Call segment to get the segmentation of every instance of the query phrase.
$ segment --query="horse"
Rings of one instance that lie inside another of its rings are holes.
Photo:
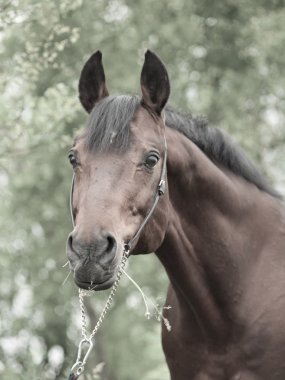
[[[74,274],[74,281],[80,288],[100,290],[110,288],[114,282],[125,250],[131,255],[155,253],[166,272],[170,282],[165,303],[173,308],[164,312],[173,330],[169,333],[162,324],[162,345],[172,380],[285,380],[285,210],[282,198],[267,182],[243,151],[225,132],[211,126],[203,119],[179,112],[167,105],[170,92],[170,82],[166,67],[157,55],[148,50],[145,54],[140,80],[141,95],[126,95],[110,96],[107,89],[101,51],[94,53],[83,66],[79,82],[79,100],[89,115],[86,127],[75,139],[68,156],[75,172],[71,203],[75,226],[67,241],[67,255]]]

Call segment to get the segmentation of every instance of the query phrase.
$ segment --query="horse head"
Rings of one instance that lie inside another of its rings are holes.
[[[76,284],[82,288],[106,289],[114,283],[126,243],[133,254],[154,252],[163,241],[167,225],[167,195],[156,206],[157,200],[166,188],[166,149],[164,114],[163,110],[169,96],[170,88],[167,71],[158,57],[148,50],[141,73],[141,96],[109,96],[106,85],[101,52],[94,53],[83,67],[79,83],[79,97],[82,105],[89,114],[87,126],[81,134],[77,136],[69,153],[69,159],[74,171],[74,177],[71,198],[71,206],[74,223],[74,228],[67,240],[67,254]]]

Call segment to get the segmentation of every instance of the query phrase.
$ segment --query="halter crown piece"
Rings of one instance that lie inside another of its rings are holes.
[[[164,137],[165,145],[164,158],[160,178],[155,195],[153,203],[140,226],[135,234],[128,242],[124,244],[124,249],[120,265],[119,266],[116,279],[111,289],[109,296],[98,320],[89,337],[87,337],[86,328],[86,318],[84,304],[84,298],[85,292],[83,289],[79,289],[79,302],[81,314],[82,336],[83,337],[79,344],[78,349],[77,357],[76,361],[71,368],[71,372],[67,380],[77,380],[84,370],[88,357],[92,350],[94,344],[93,339],[98,331],[106,315],[112,304],[114,296],[116,292],[128,258],[134,242],[138,239],[143,229],[151,217],[156,207],[160,197],[166,192],[166,180],[167,146],[165,136]],[[73,175],[70,194],[70,210],[73,227],[75,227],[75,220],[72,203],[75,176]],[[85,354],[83,352],[83,347],[85,346],[84,350]]]

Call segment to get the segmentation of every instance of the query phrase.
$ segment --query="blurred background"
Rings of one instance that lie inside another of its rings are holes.
[[[85,124],[86,116],[78,101],[77,87],[80,71],[86,59],[99,48],[102,52],[109,91],[113,94],[139,92],[139,77],[145,49],[152,49],[162,58],[168,69],[172,85],[170,104],[182,110],[207,116],[211,124],[229,132],[245,149],[279,191],[285,195],[285,128],[284,119],[285,85],[284,65],[285,61],[285,0],[222,0],[218,1],[204,0],[60,0],[0,0],[0,240],[0,377],[4,380],[66,379],[69,368],[75,358],[80,335],[80,320],[77,289],[71,277],[64,283],[69,269],[61,267],[65,262],[65,240],[71,229],[68,200],[72,171],[67,159],[67,153],[74,137]],[[155,319],[145,320],[143,302],[138,292],[127,279],[123,279],[112,309],[100,330],[85,379],[122,380],[164,380],[169,378],[160,343],[160,325]],[[166,276],[154,255],[131,258],[128,271],[152,299],[163,304],[167,286]],[[87,305],[92,325],[98,317],[109,291],[93,295]],[[104,361],[106,366],[95,366]]]

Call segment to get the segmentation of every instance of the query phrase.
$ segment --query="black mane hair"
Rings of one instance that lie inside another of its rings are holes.
[[[216,128],[209,126],[205,119],[195,118],[190,114],[185,114],[178,112],[170,107],[166,107],[165,112],[167,126],[178,131],[187,137],[203,151],[211,160],[220,164],[234,173],[252,183],[262,190],[277,198],[281,198],[279,194],[268,184],[260,172],[256,167],[247,157],[243,150],[225,133]],[[129,145],[130,123],[133,118],[136,111],[141,103],[141,99],[138,96],[124,95],[118,96],[109,96],[104,98],[94,106],[89,118],[85,135],[88,150],[112,151],[125,151]]]
[[[166,125],[169,127],[179,131],[187,137],[194,143],[212,160],[217,162],[234,173],[252,183],[262,190],[277,198],[281,198],[281,196],[270,186],[257,168],[242,149],[231,138],[228,134],[216,128],[209,126],[206,119],[200,118],[195,118],[190,115],[182,114],[167,106],[166,111]]]

